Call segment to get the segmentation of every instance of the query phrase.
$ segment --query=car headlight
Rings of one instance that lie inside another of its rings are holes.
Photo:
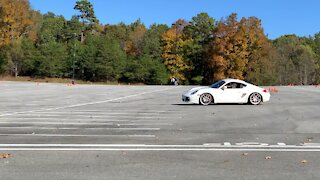
[[[194,91],[190,94],[193,95],[197,93],[199,91],[197,90]]]

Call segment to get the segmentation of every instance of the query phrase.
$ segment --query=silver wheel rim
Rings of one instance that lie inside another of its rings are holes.
[[[209,94],[203,94],[203,96],[202,94],[200,98],[201,104],[206,105],[210,104],[212,101],[212,96]]]
[[[260,94],[256,93],[255,93],[251,95],[250,98],[250,102],[255,105],[259,104],[261,102],[261,98],[262,99]]]

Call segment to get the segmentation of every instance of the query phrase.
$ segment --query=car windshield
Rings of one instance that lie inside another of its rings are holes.
[[[221,81],[223,80],[219,81],[215,83],[210,86],[212,88],[218,88],[222,86],[225,82],[226,81]]]

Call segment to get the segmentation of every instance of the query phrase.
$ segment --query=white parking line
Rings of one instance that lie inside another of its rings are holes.
[[[109,122],[111,123],[97,122],[78,122],[80,121],[74,122],[53,122],[48,122],[30,121],[17,121],[19,122],[11,121],[5,121],[7,122],[2,121],[0,124],[11,124],[9,125],[16,124],[22,125],[25,124],[31,124],[38,125],[36,124],[43,125],[107,125],[126,126],[171,126],[174,124],[170,123],[115,123]]]
[[[33,112],[35,113],[30,113],[18,114],[18,115],[35,116],[59,116],[64,115],[62,116],[68,115],[85,116],[89,116],[93,115],[102,116],[122,115],[147,115],[151,116],[150,115],[154,116],[163,115],[164,113],[161,114],[157,113],[123,113],[109,112],[111,113],[98,113],[94,112],[90,113],[85,113],[63,112],[58,112],[60,113],[54,112]]]
[[[170,89],[173,89],[171,88],[173,87],[169,88],[153,91],[140,93],[127,96],[111,99],[100,101],[91,102],[87,103],[81,103],[72,105],[56,107],[41,109],[33,110],[18,112],[8,113],[4,114],[0,114],[0,117],[16,115],[17,114],[21,114],[37,112],[44,111],[49,111],[62,109],[69,108],[79,107],[84,106],[98,104],[110,102],[114,101],[121,100],[129,98],[143,95],[148,94],[164,91],[166,91]]]
[[[18,130],[25,129],[43,130],[120,130],[137,131],[157,131],[161,129],[159,128],[123,128],[119,127],[115,128],[107,128],[109,127],[104,128],[100,127],[102,128],[92,127],[93,128],[84,127],[0,127],[0,129],[20,129]]]
[[[199,145],[185,144],[187,145],[181,144],[169,144],[165,145],[159,144],[0,144],[0,147],[107,147],[112,148],[110,147],[141,148],[225,148],[225,145],[219,143],[216,143],[212,144],[207,144]],[[283,146],[275,145],[262,146],[258,145],[231,145],[227,147],[230,148],[257,148],[261,149],[268,148],[268,149],[275,148],[280,149],[284,148]],[[300,144],[302,145],[286,145],[285,148],[297,148],[301,149],[314,148],[319,148],[320,150],[320,144],[314,145]]]
[[[156,136],[154,135],[113,135],[115,134],[109,135],[91,135],[93,134],[88,135],[80,134],[0,134],[0,136],[26,136],[43,137],[134,137],[149,138],[153,138]]]
[[[248,152],[252,151],[257,152],[320,152],[320,146],[299,146],[293,145],[285,146],[272,145],[267,147],[263,146],[258,146],[254,145],[246,146],[231,145],[226,147],[222,145],[214,145],[210,146],[206,145],[156,145],[134,144],[0,144],[0,150],[25,151],[243,151]]]
[[[19,118],[11,117],[9,118],[7,117],[2,119],[7,121],[1,121],[0,123],[6,122],[7,123],[15,122],[17,123],[21,122],[22,123],[26,122],[24,120],[30,121],[31,120],[36,123],[36,122],[47,121],[45,122],[52,121],[56,121],[58,120],[62,122],[64,121],[73,122],[69,120],[71,120],[79,122],[83,121],[84,122],[90,122],[94,121],[99,122],[124,122],[131,121],[131,120],[136,122],[139,121],[148,121],[148,119],[142,120],[136,119],[138,120],[132,119],[98,119],[84,118],[86,119],[78,118],[42,118]],[[18,122],[15,120],[19,120]]]
[[[16,116],[8,118],[9,117],[4,117],[7,119],[49,119],[56,118],[60,119],[61,118],[65,118],[65,119],[70,117],[81,118],[87,118],[85,119],[92,118],[118,118],[137,119],[166,119],[170,118],[173,119],[177,119],[182,118],[181,116],[177,117],[173,116],[146,116],[132,115],[128,116],[120,115],[107,115],[103,116],[95,115],[74,115],[70,114],[69,116],[59,115],[40,115],[42,116],[36,115],[32,115],[35,117],[30,117],[30,115],[26,114],[22,114],[27,116]]]
[[[1,151],[234,151],[255,152],[320,152],[320,149],[223,149],[219,148],[219,149],[212,148],[208,149],[198,148],[191,149],[177,148],[173,149],[165,148],[155,148],[151,149],[147,148],[134,148],[136,149],[128,148],[0,148]]]
[[[34,113],[24,114],[22,115],[39,115],[43,116],[44,114],[57,115],[79,115],[77,116],[86,115],[122,115],[155,115],[153,116],[165,115],[168,113],[164,111],[160,113],[158,112],[107,112],[103,111],[89,112],[83,112],[79,111],[77,112],[71,111],[67,112],[69,111],[61,112],[53,111],[51,112],[38,112]],[[173,113],[169,115],[180,116],[184,115],[183,114],[175,113],[173,111]]]
[[[49,113],[63,113],[67,112],[74,113],[107,113],[108,111],[115,112],[119,112],[136,113],[176,113],[176,111],[167,110],[163,110],[159,111],[160,110],[146,109],[104,109],[103,111],[99,110],[89,110],[85,109],[83,110],[79,110],[61,111],[53,111]],[[42,113],[47,113],[45,112],[39,112]]]

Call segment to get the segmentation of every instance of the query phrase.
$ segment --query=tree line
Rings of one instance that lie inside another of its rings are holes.
[[[69,20],[50,12],[43,14],[31,8],[28,0],[0,0],[0,74],[16,76],[47,77],[70,78],[88,81],[93,81],[156,84],[167,84],[173,76],[184,84],[208,84],[223,78],[239,78],[260,85],[313,84],[320,84],[320,33],[307,37],[301,37],[294,35],[285,35],[271,41],[265,34],[260,20],[256,17],[240,18],[234,13],[220,20],[216,20],[204,12],[196,15],[189,21],[180,19],[169,26],[165,24],[153,24],[147,28],[140,19],[128,25],[123,23],[113,25],[100,23],[95,14],[93,6],[88,0],[79,0],[73,8],[79,12]]]

